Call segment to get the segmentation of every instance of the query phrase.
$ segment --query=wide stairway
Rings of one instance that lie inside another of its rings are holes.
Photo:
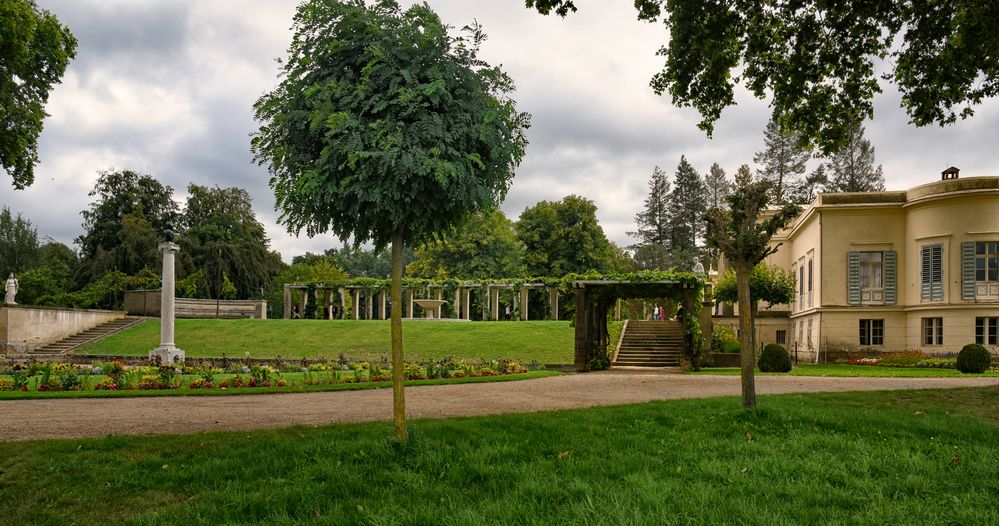
[[[55,355],[64,354],[80,347],[86,344],[97,340],[137,324],[145,320],[145,317],[126,316],[126,317],[111,321],[81,332],[63,339],[29,351],[30,355]]]
[[[615,366],[669,367],[680,365],[682,351],[683,331],[682,326],[679,322],[669,321],[640,321],[630,320],[624,330],[620,347],[617,357],[613,364]]]

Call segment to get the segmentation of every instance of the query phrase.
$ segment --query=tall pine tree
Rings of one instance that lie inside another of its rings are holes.
[[[709,208],[723,208],[727,206],[725,198],[731,191],[731,184],[727,178],[724,170],[717,163],[713,163],[705,177],[705,192],[706,206]]]
[[[644,203],[644,208],[636,214],[635,219],[637,231],[627,233],[639,241],[630,247],[634,252],[634,258],[637,265],[642,269],[657,268],[664,269],[670,266],[669,250],[671,246],[671,234],[669,217],[668,202],[670,194],[670,185],[668,174],[656,165],[649,180],[649,193]]]
[[[691,270],[700,254],[698,242],[703,236],[705,230],[704,215],[706,209],[704,184],[700,176],[682,155],[675,174],[673,190],[670,194],[667,207],[670,220],[670,232],[672,263],[679,270]]]
[[[800,138],[797,133],[783,133],[775,119],[771,119],[767,124],[764,135],[764,150],[754,155],[754,162],[763,166],[757,170],[760,180],[766,180],[771,182],[771,204],[778,206],[791,202],[791,191],[802,183],[803,175],[806,170],[806,164],[811,156],[810,152],[799,147]]]
[[[735,179],[735,183],[734,188],[737,189],[745,186],[753,182],[752,174],[748,165],[742,164],[737,170],[734,177]]]
[[[814,200],[818,193],[823,191],[828,187],[829,183],[828,176],[824,164],[819,164],[802,182],[791,189],[791,201],[795,203],[804,205],[810,203]]]
[[[864,136],[864,128],[859,122],[850,129],[846,146],[830,158],[827,168],[831,173],[831,180],[827,190],[838,192],[867,192],[882,191],[886,188],[881,164],[874,168],[875,158],[874,148]]]

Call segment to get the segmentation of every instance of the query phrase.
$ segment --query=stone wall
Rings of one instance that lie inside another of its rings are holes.
[[[222,300],[218,302],[213,299],[175,298],[175,313],[177,318],[213,318],[217,316],[221,318],[243,318],[266,319],[267,305],[265,300]],[[160,290],[139,290],[124,292],[124,309],[131,315],[160,317]]]
[[[22,305],[2,305],[0,309],[0,351],[4,352],[21,353],[40,347],[116,319],[125,318],[126,312],[99,310],[58,308]]]

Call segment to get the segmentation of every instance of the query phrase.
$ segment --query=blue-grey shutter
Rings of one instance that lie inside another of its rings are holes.
[[[848,304],[861,304],[860,263],[860,257],[859,252],[852,251],[848,253],[848,283],[847,300]]]
[[[931,266],[930,270],[931,276],[931,288],[930,295],[932,301],[943,301],[944,297],[943,270],[942,271],[943,253],[943,244],[936,244],[931,246]]]
[[[896,272],[897,268],[896,261],[896,251],[884,251],[884,302],[887,304],[896,304]]]
[[[942,259],[943,244],[933,244],[921,246],[921,301],[943,301]]]
[[[971,241],[962,242],[962,299],[969,300],[974,300],[976,296],[975,269],[975,242]]]

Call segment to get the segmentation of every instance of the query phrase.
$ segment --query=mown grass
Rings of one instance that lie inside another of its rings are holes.
[[[959,377],[969,377],[984,376],[999,377],[999,371],[991,370],[981,374],[966,374],[953,369],[875,366],[838,364],[798,364],[788,373],[763,373],[756,369],[756,374],[769,375],[801,376],[840,377],[892,377],[915,378]],[[740,375],[740,368],[705,368],[700,371],[692,374],[717,375]]]
[[[195,375],[182,375],[181,385],[175,389],[153,390],[134,390],[96,391],[91,389],[66,391],[36,391],[37,376],[29,385],[31,390],[26,392],[18,391],[0,391],[0,400],[74,398],[121,398],[175,396],[223,396],[337,391],[391,388],[391,381],[349,383],[335,384],[303,384],[304,373],[284,373],[280,376],[289,383],[283,387],[254,387],[232,388],[190,389],[188,384],[201,376]],[[440,379],[408,380],[404,383],[407,386],[482,383],[524,380],[564,374],[556,371],[537,370],[524,373],[489,376]],[[234,375],[228,374],[217,374],[216,384]]]
[[[390,351],[389,321],[325,320],[205,320],[182,319],[175,322],[175,342],[190,357],[218,357],[224,354],[231,357],[271,358],[278,356],[289,359],[321,357],[335,358],[341,353],[359,360],[377,359]],[[403,321],[404,346],[407,360],[413,361],[454,356],[466,359],[508,359],[555,364],[572,363],[574,330],[567,321],[495,322],[419,321]],[[76,354],[145,355],[159,343],[159,326],[156,320],[150,320],[78,350]],[[616,342],[622,323],[611,323],[611,340]]]
[[[0,463],[0,515],[7,524],[127,523],[139,524],[827,524],[997,524],[999,516],[999,388],[764,396],[757,411],[744,412],[735,398],[688,400],[568,411],[411,422],[412,438],[405,446],[392,440],[390,423],[358,424],[251,432],[5,443]]]

